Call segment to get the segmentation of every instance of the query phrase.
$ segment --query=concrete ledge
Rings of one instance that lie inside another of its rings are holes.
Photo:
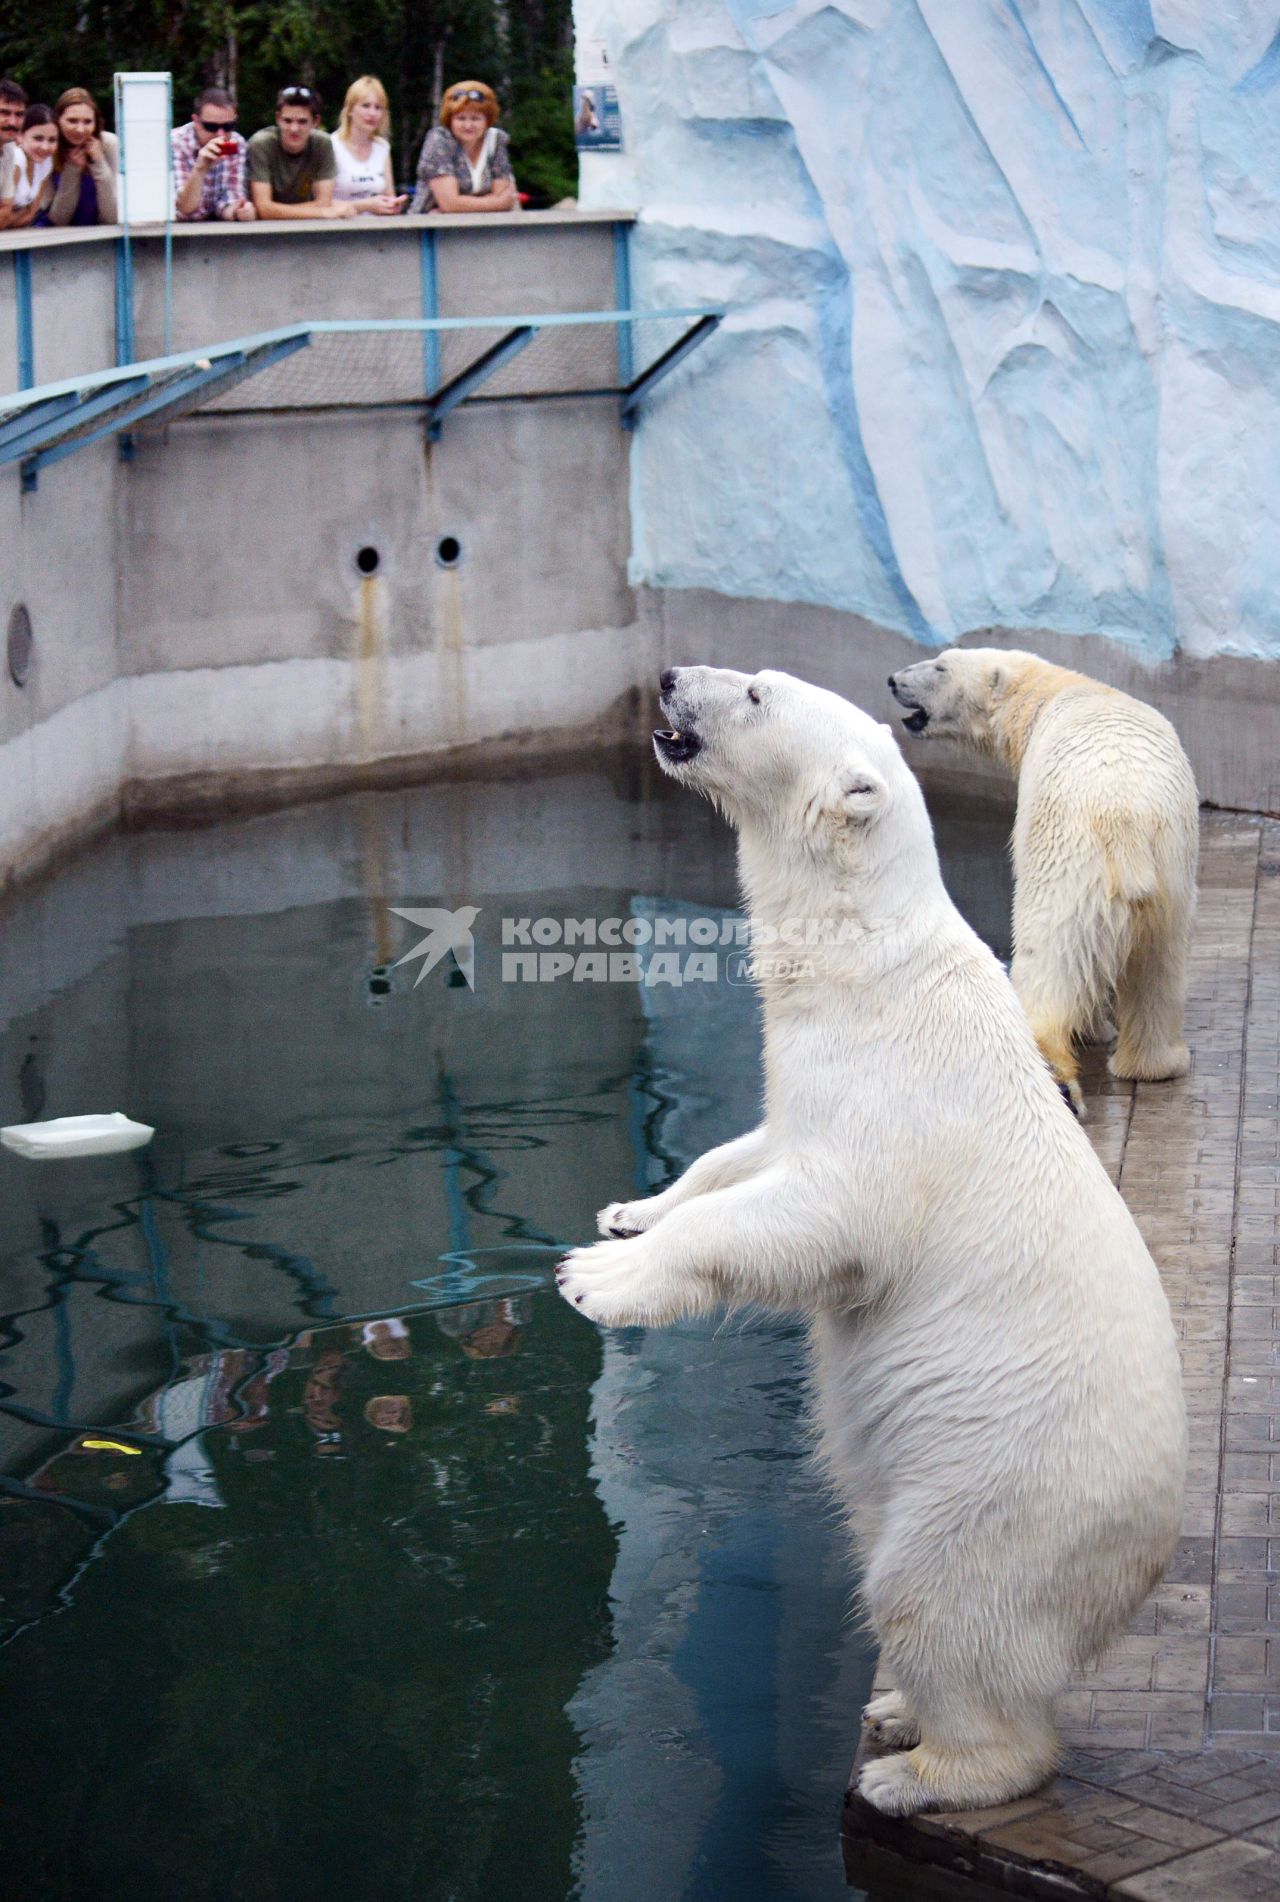
[[[844,1837],[842,1841],[846,1879],[850,1886],[866,1892],[871,1898],[900,1898],[903,1892],[904,1856],[870,1839]],[[912,1862],[910,1877],[910,1902],[997,1902],[1011,1892],[979,1880],[965,1868],[951,1868],[936,1864]]]
[[[511,213],[404,214],[394,217],[367,214],[341,220],[256,220],[250,223],[218,220],[175,221],[168,228],[162,223],[133,225],[128,234],[134,242],[162,242],[168,229],[175,241],[213,237],[235,242],[282,235],[300,239],[317,236],[368,235],[372,229],[383,235],[426,229],[449,230],[465,229],[508,230],[599,224],[633,224],[638,214],[631,210],[559,208]],[[0,252],[55,248],[66,245],[108,243],[127,234],[121,225],[86,228],[31,228],[0,233]]]
[[[374,706],[398,709],[396,735],[372,727],[358,664],[320,658],[125,678],[79,700],[0,747],[0,891],[26,881],[115,823],[189,825],[368,788],[385,788],[437,781],[520,776],[608,752],[639,750],[648,717],[643,695],[628,679],[636,652],[629,630],[607,630],[550,641],[472,649],[459,656],[462,690],[434,653],[387,659]],[[461,707],[456,725],[437,716],[438,745],[424,744],[433,709]],[[560,682],[553,695],[545,690],[547,676]]]
[[[617,761],[619,747],[629,740],[607,718],[592,729],[526,730],[447,748],[442,751],[324,767],[176,775],[152,780],[128,779],[90,807],[31,836],[28,854],[0,865],[0,897],[41,877],[117,826],[127,830],[191,830],[232,817],[245,817],[367,790],[382,791],[429,784],[535,780],[547,774]],[[630,707],[617,709],[620,721],[632,716]]]
[[[446,781],[456,783],[538,779],[546,774],[616,760],[620,748],[634,744],[638,696],[629,692],[589,726],[511,731],[436,751],[324,766],[251,770],[238,773],[207,772],[125,781],[119,798],[120,819],[126,827],[182,828],[215,823],[229,816],[263,812],[365,790],[386,790]]]
[[[902,1881],[903,1863],[927,1872],[946,1886],[917,1888],[913,1879],[911,1895],[982,1899],[996,1894],[1049,1902],[1242,1902],[1280,1895],[1280,1858],[1274,1850],[1275,1821],[1247,1832],[1214,1822],[1229,1805],[1266,1819],[1280,1811],[1280,1760],[1275,1755],[1230,1751],[1205,1754],[1121,1750],[1106,1752],[1070,1751],[1055,1782],[1018,1801],[983,1811],[888,1818],[859,1797],[852,1782],[845,1799],[841,1842],[849,1884],[862,1886],[873,1872]],[[855,1763],[853,1779],[876,1751],[864,1747]]]

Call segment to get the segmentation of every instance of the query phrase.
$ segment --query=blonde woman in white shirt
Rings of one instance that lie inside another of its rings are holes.
[[[58,142],[57,126],[53,110],[43,104],[32,104],[26,109],[22,130],[17,139],[5,147],[0,160],[0,229],[19,229],[31,224],[52,195],[51,175]]]
[[[337,166],[334,200],[358,203],[360,211],[392,216],[402,211],[408,199],[395,193],[389,138],[389,102],[384,88],[377,78],[367,75],[355,80],[347,91],[338,127],[331,139]]]

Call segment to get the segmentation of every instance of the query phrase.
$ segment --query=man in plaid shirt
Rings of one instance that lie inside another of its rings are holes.
[[[231,94],[219,88],[208,88],[195,99],[191,121],[171,132],[176,214],[179,220],[253,220],[257,214],[245,194],[245,141],[235,129],[237,113]]]

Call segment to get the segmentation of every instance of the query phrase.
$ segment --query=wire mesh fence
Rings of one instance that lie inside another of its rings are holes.
[[[145,392],[146,410],[138,428],[157,428],[208,404],[207,388],[191,376],[192,365],[178,365],[166,371],[150,373],[150,388]],[[117,422],[123,429],[130,423],[129,410],[138,402],[138,394],[125,387],[118,403],[104,409],[96,407],[91,417],[77,425],[72,418],[57,436],[59,446],[93,435],[101,435]],[[223,370],[219,383],[219,397],[225,399],[227,407],[236,407],[236,390],[259,374],[262,351],[248,353],[243,364],[233,370]],[[213,368],[215,360],[206,366],[194,366]]]
[[[513,319],[455,329],[315,329],[310,346],[264,370],[247,385],[222,390],[199,405],[203,412],[365,407],[420,403],[481,362],[485,355],[513,333]],[[537,324],[530,342],[477,385],[477,399],[519,398],[619,391],[660,358],[690,327],[691,318],[663,316],[632,321]]]
[[[643,393],[636,387],[653,370],[663,371],[714,330],[721,314],[683,311],[634,318],[613,313],[536,316],[432,325],[419,322],[319,323],[266,333],[208,351],[129,365],[76,382],[33,389],[0,401],[0,463],[22,460],[24,475],[105,434],[129,435],[157,429],[186,414],[241,414],[414,406],[443,417],[456,401],[632,393],[622,406],[625,421]]]

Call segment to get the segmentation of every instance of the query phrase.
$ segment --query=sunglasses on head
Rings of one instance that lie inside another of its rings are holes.
[[[454,103],[466,101],[485,102],[487,95],[482,91],[476,88],[468,88],[464,89],[454,89],[449,96]]]
[[[278,97],[278,105],[290,105],[299,104],[314,108],[316,102],[316,95],[309,88],[302,86],[291,86],[282,89]]]

